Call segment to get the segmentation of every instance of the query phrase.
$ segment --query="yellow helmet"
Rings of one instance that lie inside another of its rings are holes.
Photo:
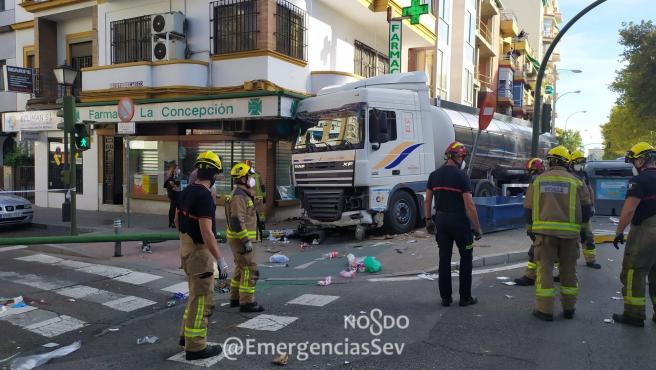
[[[561,145],[551,149],[548,153],[546,157],[548,159],[557,159],[566,163],[570,162],[572,157],[568,149]]]
[[[206,151],[199,154],[197,158],[195,163],[195,167],[200,168],[215,168],[218,172],[222,172],[223,168],[222,167],[222,163],[220,158],[217,154],[212,151]]]
[[[253,173],[252,167],[247,164],[248,163],[240,162],[233,166],[230,172],[231,177],[234,179],[238,179]]]
[[[653,146],[645,142],[639,142],[632,147],[626,154],[625,158],[625,162],[628,163],[635,159],[646,156],[650,154],[654,153],[655,150]]]
[[[586,158],[584,154],[581,150],[575,150],[575,151],[571,153],[571,162],[574,163],[584,163],[586,162]]]

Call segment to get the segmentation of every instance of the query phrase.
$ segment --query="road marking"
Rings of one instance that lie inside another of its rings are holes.
[[[134,285],[141,285],[161,278],[161,276],[140,272],[130,272],[132,273],[114,278],[114,280],[128,283]]]
[[[32,306],[26,305],[27,306],[16,308],[8,308],[7,310],[3,311],[0,312],[0,319],[14,315],[19,314],[20,314],[34,310],[38,309],[37,308]]]
[[[64,260],[60,262],[56,265],[63,266],[74,269],[78,269],[91,266],[94,264],[89,263],[72,260]]]
[[[161,290],[173,293],[181,292],[184,293],[189,293],[188,282],[184,281],[186,282],[181,282],[161,289]]]
[[[285,327],[298,319],[297,317],[285,316],[280,316],[261,314],[237,326],[237,327],[256,330],[267,331],[277,331]]]
[[[71,281],[46,279],[47,278],[33,274],[25,274],[25,275],[14,272],[0,271],[0,279],[6,280],[18,284],[29,286],[37,289],[50,291],[68,286],[75,285],[75,283]]]
[[[506,265],[498,267],[485,269],[479,269],[472,271],[472,275],[478,275],[501,271],[510,270],[519,268],[527,266],[525,262],[519,263],[510,265]],[[366,280],[372,282],[391,282],[406,281],[427,280],[417,276],[402,276],[398,277],[372,278]],[[456,273],[452,273],[452,277],[456,277],[460,274]],[[437,279],[437,276],[434,278]]]
[[[52,264],[57,263],[61,261],[63,261],[63,259],[56,257],[51,256],[42,254],[37,254],[33,255],[15,258],[16,261],[17,260],[28,262],[35,262],[47,264]]]
[[[24,245],[18,245],[18,246],[0,247],[0,252],[5,252],[15,250],[24,249],[28,247]]]
[[[314,260],[307,263],[299,265],[293,268],[296,269],[304,269],[317,262],[317,260]]]
[[[76,270],[87,273],[102,276],[109,278],[115,278],[122,275],[126,275],[133,271],[128,269],[110,266],[104,265],[97,265],[93,264],[90,266],[84,267]]]
[[[96,288],[91,287],[82,285],[78,285],[59,289],[54,291],[56,293],[68,297],[77,299],[81,299],[92,295],[101,293],[101,290]]]
[[[311,306],[322,307],[330,303],[339,298],[339,296],[306,294],[300,296],[286,303],[289,304],[293,304]]]
[[[133,296],[127,296],[115,300],[103,303],[106,306],[120,311],[129,312],[142,308],[153,305],[157,302]]]
[[[67,332],[81,328],[87,325],[85,322],[66,315],[62,315],[51,319],[24,327],[24,329],[28,330],[46,337],[51,338]]]
[[[175,354],[166,360],[202,367],[210,367],[214,365],[225,358],[225,354],[223,352],[219,355],[205,359],[199,360],[189,361],[185,359],[185,351]],[[220,344],[213,342],[207,342],[207,346]]]

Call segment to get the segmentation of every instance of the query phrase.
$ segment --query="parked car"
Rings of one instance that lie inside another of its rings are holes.
[[[14,194],[0,193],[0,225],[11,224],[27,224],[32,223],[34,213],[31,202],[24,198]],[[1,187],[0,191],[4,191]]]

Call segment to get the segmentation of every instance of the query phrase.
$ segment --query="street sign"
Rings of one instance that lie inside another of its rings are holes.
[[[482,97],[479,115],[479,130],[483,130],[487,129],[493,118],[495,111],[496,104],[495,93],[490,91],[481,94]]]
[[[420,15],[429,13],[429,9],[428,4],[420,4],[420,0],[411,0],[411,5],[407,7],[402,7],[402,17],[409,17],[411,25],[417,25],[420,21]]]
[[[117,114],[120,121],[126,123],[131,121],[135,113],[135,105],[132,99],[124,97],[120,99],[117,105]]]
[[[136,132],[135,122],[121,122],[117,124],[117,134],[122,135],[134,135]]]
[[[402,51],[402,20],[395,20],[389,20],[389,52],[388,56],[389,58],[389,73],[394,74],[401,73]]]
[[[0,78],[2,82],[2,88],[7,91],[33,94],[33,70],[30,68],[26,68],[4,65],[6,66],[2,66],[2,78]]]

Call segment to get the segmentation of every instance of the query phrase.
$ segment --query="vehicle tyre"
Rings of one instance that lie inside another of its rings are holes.
[[[400,234],[410,232],[415,227],[417,220],[417,207],[412,195],[404,191],[398,191],[391,197],[388,208],[385,214],[384,223],[387,232],[391,234]]]
[[[482,181],[477,182],[475,187],[474,194],[473,196],[478,197],[483,197],[496,196],[497,194],[497,188],[490,182],[486,180],[482,180]]]

